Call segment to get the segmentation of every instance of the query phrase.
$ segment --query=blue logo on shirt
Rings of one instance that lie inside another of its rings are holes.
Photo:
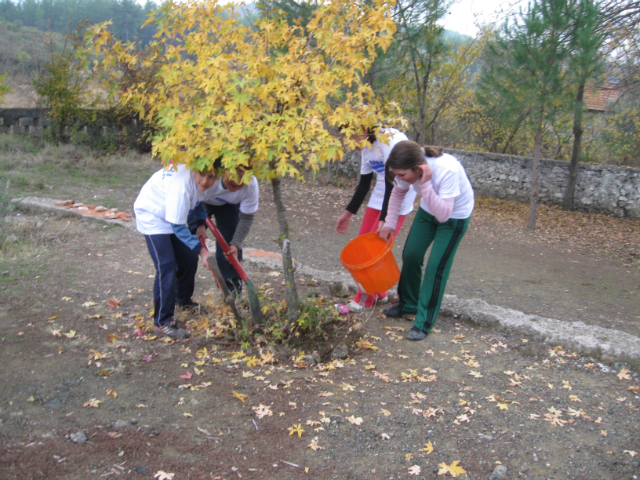
[[[369,163],[372,168],[378,173],[384,173],[385,171],[385,165],[384,161],[370,161]]]

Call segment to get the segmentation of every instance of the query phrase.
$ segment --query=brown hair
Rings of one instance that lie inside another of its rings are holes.
[[[406,140],[397,143],[391,151],[386,163],[386,179],[392,184],[395,176],[392,174],[391,169],[398,169],[409,170],[426,163],[425,157],[437,158],[443,154],[443,147],[426,145],[422,147],[416,142]]]

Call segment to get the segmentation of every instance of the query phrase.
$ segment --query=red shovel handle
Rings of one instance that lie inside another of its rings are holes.
[[[210,229],[219,245],[221,246],[223,251],[227,256],[227,258],[239,275],[244,282],[248,281],[248,276],[234,255],[228,255],[230,248],[228,244],[215,225],[208,216],[205,220],[208,228]]]

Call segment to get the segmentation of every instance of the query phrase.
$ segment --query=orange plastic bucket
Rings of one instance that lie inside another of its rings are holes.
[[[361,290],[368,294],[380,293],[385,292],[396,284],[400,277],[400,272],[392,252],[392,248],[394,241],[393,236],[389,242],[385,242],[375,233],[366,233],[351,240],[341,252],[340,259],[343,265],[350,273]]]

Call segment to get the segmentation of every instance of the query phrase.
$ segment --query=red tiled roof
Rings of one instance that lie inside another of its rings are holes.
[[[613,104],[617,101],[622,91],[610,85],[606,85],[598,89],[586,89],[584,93],[584,105],[587,110],[594,111],[604,112],[612,109]]]

